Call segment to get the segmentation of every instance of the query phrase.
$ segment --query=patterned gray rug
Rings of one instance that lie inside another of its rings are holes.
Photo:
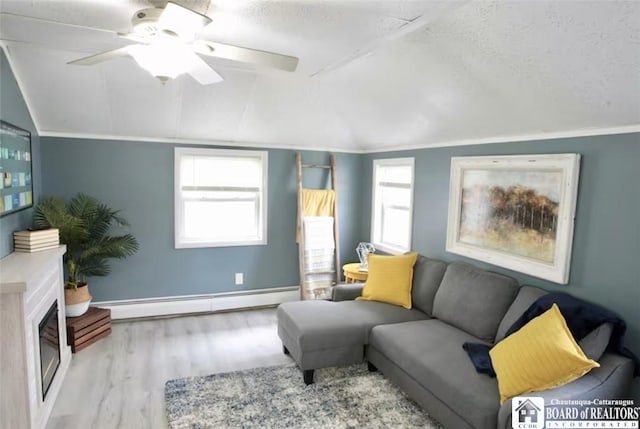
[[[315,383],[309,386],[304,385],[301,372],[297,367],[287,365],[167,381],[165,388],[165,397],[168,422],[171,429],[238,428],[336,428],[440,428],[438,424],[425,412],[378,372],[369,373],[365,365],[357,365],[344,368],[331,368],[316,370]]]

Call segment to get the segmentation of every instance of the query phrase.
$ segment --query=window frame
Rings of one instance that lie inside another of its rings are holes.
[[[267,238],[268,226],[268,151],[261,151],[209,148],[177,147],[174,150],[174,248],[178,249],[189,248],[204,248],[250,246],[266,245],[268,242]],[[258,230],[260,234],[259,238],[251,240],[214,241],[208,240],[196,241],[184,239],[181,234],[184,223],[183,198],[180,180],[181,169],[180,164],[183,156],[199,156],[238,158],[260,158],[262,166],[261,190],[259,196],[260,207],[257,211]]]
[[[405,253],[412,249],[413,227],[414,195],[415,183],[415,158],[411,157],[404,158],[374,159],[372,173],[371,218],[371,225],[370,238],[377,251],[378,250],[395,255]],[[378,221],[378,217],[383,215],[382,210],[382,204],[380,204],[380,213],[378,213],[378,199],[380,198],[378,190],[377,172],[379,167],[386,167],[388,166],[401,166],[410,167],[411,171],[410,196],[408,212],[409,216],[408,227],[408,248],[393,245],[382,241],[383,234],[382,225],[382,220]],[[380,222],[380,230],[377,235],[376,227]]]

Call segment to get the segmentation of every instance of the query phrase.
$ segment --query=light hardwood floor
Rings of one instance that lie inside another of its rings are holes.
[[[47,429],[161,429],[167,427],[164,408],[164,383],[170,379],[284,364],[293,361],[282,353],[282,346],[276,331],[275,308],[263,309],[163,319],[122,322],[114,322],[112,334],[74,355],[60,394],[55,404]]]

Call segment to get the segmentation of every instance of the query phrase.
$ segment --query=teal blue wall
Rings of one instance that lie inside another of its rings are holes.
[[[360,203],[364,209],[360,233],[362,238],[370,236],[371,169],[373,159],[406,156],[415,157],[415,198],[413,234],[413,248],[423,254],[448,261],[464,260],[478,266],[513,276],[522,283],[540,286],[546,289],[564,291],[597,303],[614,310],[625,318],[629,326],[626,343],[640,356],[640,347],[640,133],[512,143],[450,147],[365,155],[363,165],[364,186]],[[582,158],[570,277],[569,285],[559,285],[445,252],[451,156],[530,154],[537,153],[580,153]]]
[[[140,251],[128,259],[114,262],[112,274],[107,277],[90,279],[92,293],[95,301],[203,294],[298,285],[298,256],[295,242],[296,198],[295,151],[269,149],[268,228],[268,246],[256,246],[216,248],[174,249],[174,145],[160,143],[52,138],[42,137],[42,145],[44,194],[67,198],[78,192],[94,195],[115,208],[122,209],[122,214],[131,224],[130,230],[140,242]],[[337,154],[341,245],[342,260],[354,260],[357,240],[358,198],[360,155]],[[323,187],[330,184],[326,169],[306,172],[304,183],[306,187]],[[323,152],[303,152],[305,162],[328,163],[328,154]],[[234,286],[235,272],[244,272],[244,286]]]
[[[41,188],[40,143],[36,129],[22,94],[3,50],[0,50],[0,119],[32,132],[32,166],[34,193],[34,201],[39,197]],[[13,251],[13,240],[12,235],[14,231],[28,228],[32,226],[32,209],[26,209],[0,218],[0,259]]]

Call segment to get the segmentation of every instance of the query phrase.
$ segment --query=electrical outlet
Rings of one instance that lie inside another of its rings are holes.
[[[235,273],[235,285],[242,285],[243,283],[243,273]]]

